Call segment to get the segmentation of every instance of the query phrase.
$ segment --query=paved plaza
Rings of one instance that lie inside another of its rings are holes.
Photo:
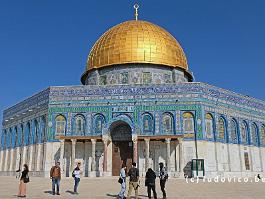
[[[210,198],[221,199],[233,199],[237,198],[244,199],[256,199],[264,198],[264,189],[265,183],[260,182],[258,183],[224,183],[218,182],[220,183],[188,183],[184,180],[176,179],[170,179],[167,185],[168,199],[206,199]],[[80,194],[78,195],[72,195],[73,187],[73,180],[70,178],[62,179],[61,184],[61,196],[55,196],[51,195],[51,184],[49,179],[30,177],[31,181],[27,187],[27,198],[34,199],[59,198],[94,199],[116,199],[116,195],[119,191],[120,186],[117,182],[117,179],[113,177],[109,178],[91,178],[81,179],[79,190]],[[13,177],[0,177],[0,199],[16,198],[18,187],[18,180]],[[141,180],[140,195],[140,199],[148,199],[146,192],[146,187],[143,186],[144,179]],[[158,181],[157,185],[158,199],[162,197]]]

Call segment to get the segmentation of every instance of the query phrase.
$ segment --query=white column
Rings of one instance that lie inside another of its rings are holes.
[[[72,143],[71,158],[71,165],[72,171],[74,169],[75,165],[75,155],[76,143],[76,139],[71,139]]]
[[[87,141],[85,141],[84,148],[84,157],[85,155],[84,160],[84,170],[83,174],[86,178],[87,177],[90,170],[89,167],[89,152],[88,154],[89,150],[89,142]]]
[[[22,161],[22,165],[25,164],[26,164],[27,160],[27,146],[24,146],[23,149],[23,155],[22,159],[23,157]]]
[[[165,141],[166,141],[167,151],[167,159],[166,164],[167,162],[167,169],[169,173],[171,170],[171,156],[170,158],[171,154],[170,144],[171,142],[171,138],[166,138]]]
[[[4,152],[2,149],[0,152],[1,159],[0,160],[0,171],[3,171],[4,157]]]
[[[15,149],[11,148],[10,153],[10,160],[9,171],[13,171],[14,157],[14,150]]]
[[[96,171],[96,152],[95,154],[96,150],[96,139],[91,139],[92,145],[92,171]]]
[[[42,144],[38,144],[37,147],[38,145],[37,152],[37,156],[36,167],[36,171],[40,171],[42,156],[41,158],[42,154],[42,147],[43,149]]]
[[[183,150],[183,146],[182,141],[183,143],[183,138],[178,138],[179,152],[179,170],[181,179],[183,176],[184,178],[184,171],[183,173],[184,163],[184,157]]]
[[[29,171],[32,171],[33,169],[33,155],[36,155],[34,154],[33,153],[33,148],[34,150],[33,145],[30,145],[29,148],[30,152],[29,150],[29,162],[28,160]]]
[[[20,154],[20,149],[22,148],[18,147],[16,149],[16,157],[15,166],[15,170],[18,170],[20,165],[19,166],[20,161],[20,157],[21,159]]]
[[[5,162],[4,171],[8,171],[8,167],[9,157],[9,149],[6,149],[5,158]]]
[[[144,139],[145,143],[145,166],[146,172],[148,170],[149,166],[149,161],[150,147],[150,139],[146,139],[148,138]]]
[[[104,148],[104,154],[103,159],[104,157],[103,164],[103,173],[105,176],[108,175],[108,167],[107,169],[108,160],[107,162],[108,156],[108,152],[107,154],[108,148],[108,143],[109,141],[107,137],[103,137],[102,140],[103,140]]]
[[[64,158],[65,144],[65,140],[63,139],[64,140],[60,140],[60,163],[63,176],[65,172],[65,169],[64,164],[65,166]]]

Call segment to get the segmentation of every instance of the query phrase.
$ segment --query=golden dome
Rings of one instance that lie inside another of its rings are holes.
[[[88,57],[86,71],[83,75],[82,79],[87,76],[88,71],[112,65],[115,65],[131,63],[145,63],[163,65],[181,68],[186,71],[188,68],[186,57],[180,45],[172,35],[164,29],[150,22],[138,20],[133,20],[124,22],[113,27],[103,34],[97,41],[92,48]]]

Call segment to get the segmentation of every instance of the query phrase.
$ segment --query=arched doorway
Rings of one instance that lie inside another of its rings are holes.
[[[110,132],[113,145],[112,152],[112,175],[114,176],[118,176],[122,165],[124,163],[126,163],[128,169],[130,167],[132,162],[133,156],[132,132],[131,126],[126,123],[127,122],[119,121],[118,121],[113,123],[110,127]]]

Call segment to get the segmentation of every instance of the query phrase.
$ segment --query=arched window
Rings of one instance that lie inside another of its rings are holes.
[[[39,125],[36,119],[34,122],[34,144],[38,143],[39,139]]]
[[[17,147],[18,145],[18,129],[19,128],[15,127],[15,141],[14,146]]]
[[[41,139],[43,143],[47,141],[46,126],[46,120],[44,116],[41,118]]]
[[[238,138],[237,140],[238,136],[238,132],[237,123],[233,118],[231,121],[231,127],[230,136],[229,137],[232,142],[237,143],[238,143]]]
[[[102,134],[103,125],[105,124],[105,119],[103,115],[99,114],[95,116],[94,120],[95,134]]]
[[[220,139],[224,140],[225,136],[225,122],[223,117],[220,117],[218,120],[218,139]]]
[[[24,144],[24,138],[25,140],[24,135],[24,129],[23,124],[20,125],[21,135],[21,146],[25,145]]]
[[[28,121],[26,129],[27,135],[27,145],[30,145],[31,143],[31,126],[29,122]]]
[[[173,133],[173,128],[174,130],[173,125],[173,117],[172,115],[168,113],[164,113],[163,116],[162,121],[163,133]]]
[[[58,115],[55,120],[56,122],[56,134],[59,135],[65,135],[66,129],[66,120],[64,116],[60,115]]]
[[[248,127],[246,122],[244,120],[240,125],[241,140],[242,143],[247,143],[247,138],[248,132],[247,134],[248,128],[246,127]]]
[[[85,120],[83,116],[81,115],[77,115],[75,118],[75,133],[80,134],[78,135],[83,134],[85,133]]]
[[[146,113],[146,114],[143,115],[143,133],[153,133],[154,131],[154,123],[152,115]]]
[[[209,113],[208,112],[205,116],[205,126],[206,130],[205,128],[206,133],[206,137],[210,139],[211,138],[213,138],[214,128],[214,121],[212,115]]]
[[[185,133],[194,133],[194,118],[193,114],[189,112],[185,112],[184,114],[183,112],[183,129]]]
[[[257,132],[258,134],[257,130],[258,131],[257,127],[255,123],[252,123],[251,128],[251,144],[256,145],[258,144],[258,139]]]
[[[265,125],[262,125],[260,129],[260,140],[261,144],[265,145]]]
[[[1,148],[4,149],[6,148],[6,130],[3,130],[2,136],[1,139]]]
[[[9,132],[9,141],[8,139],[9,144],[9,148],[13,147],[12,146],[12,136],[13,138],[12,133],[12,129],[10,127]]]

